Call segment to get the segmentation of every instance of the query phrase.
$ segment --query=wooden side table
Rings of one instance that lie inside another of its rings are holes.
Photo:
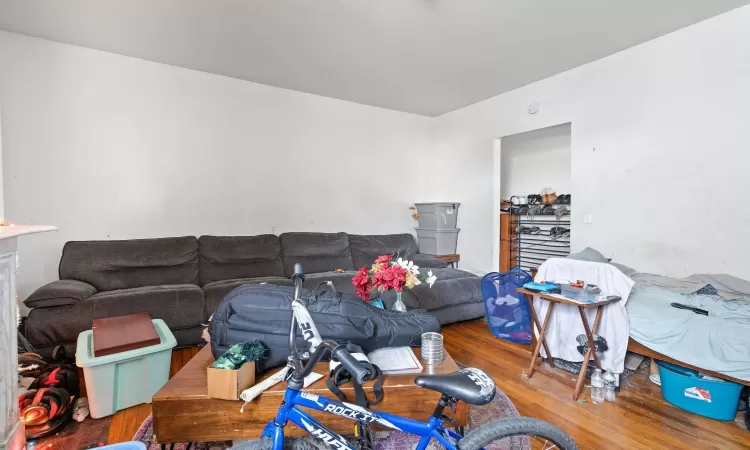
[[[451,265],[452,268],[456,268],[458,267],[458,263],[460,260],[460,254],[451,254],[447,255],[435,255],[437,258]]]
[[[551,353],[545,341],[545,333],[549,324],[551,316],[557,304],[565,304],[574,306],[578,309],[589,345],[588,349],[584,357],[573,395],[573,400],[577,400],[580,395],[586,375],[586,371],[589,361],[592,357],[597,368],[601,369],[601,365],[595,351],[595,344],[593,335],[597,332],[603,307],[620,300],[619,296],[608,297],[604,300],[590,303],[585,303],[557,295],[538,293],[522,288],[517,291],[524,295],[529,306],[533,324],[539,331],[539,337],[534,349],[527,377],[531,377],[535,369],[536,361],[543,345],[550,364],[554,368]],[[535,311],[533,303],[534,296],[539,296],[542,300],[550,302],[544,321],[541,325]],[[589,326],[585,310],[596,307],[596,313],[593,326]]]

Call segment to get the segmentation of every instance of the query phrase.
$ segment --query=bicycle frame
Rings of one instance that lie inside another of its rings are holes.
[[[416,450],[425,450],[431,439],[435,438],[449,450],[458,450],[448,437],[458,440],[463,436],[445,429],[443,419],[434,415],[425,423],[381,412],[374,412],[354,404],[337,401],[302,391],[303,379],[312,372],[314,366],[326,351],[330,351],[334,355],[339,347],[335,342],[322,339],[301,297],[303,273],[302,266],[295,263],[294,287],[294,299],[291,304],[293,312],[289,336],[290,363],[292,367],[291,377],[287,381],[287,388],[275,419],[267,424],[262,434],[262,438],[271,438],[273,442],[272,450],[283,450],[285,425],[290,421],[324,442],[326,446],[334,450],[358,450],[342,437],[299,408],[302,407],[344,417],[351,420],[372,423],[416,435],[421,437]],[[304,340],[309,343],[310,360],[304,365],[295,344],[296,330],[298,326]]]
[[[431,439],[437,439],[447,450],[457,450],[457,448],[447,437],[460,440],[462,436],[444,428],[443,419],[432,416],[427,423],[381,412],[376,412],[345,402],[340,402],[324,397],[290,388],[286,389],[283,401],[275,419],[266,425],[262,437],[272,439],[273,445],[272,450],[282,450],[284,442],[284,427],[290,421],[325,443],[327,447],[336,450],[357,450],[355,446],[350,445],[342,436],[326,427],[316,419],[298,407],[302,407],[344,417],[351,420],[377,424],[394,430],[407,432],[421,437],[415,450],[425,450]]]

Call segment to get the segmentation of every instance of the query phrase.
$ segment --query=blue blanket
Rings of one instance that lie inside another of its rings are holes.
[[[637,282],[632,291],[626,306],[630,323],[630,336],[646,347],[680,361],[702,368],[750,382],[750,300],[744,299],[727,300],[719,296],[694,294],[682,294],[651,285]],[[691,311],[671,307],[672,302],[685,304],[709,311],[709,316],[696,314]]]

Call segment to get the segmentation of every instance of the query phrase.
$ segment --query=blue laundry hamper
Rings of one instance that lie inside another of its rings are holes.
[[[481,282],[481,286],[488,326],[494,336],[513,343],[530,344],[532,331],[531,318],[527,303],[523,295],[516,291],[526,283],[532,281],[531,275],[518,268],[514,268],[504,273],[493,272],[484,276]]]

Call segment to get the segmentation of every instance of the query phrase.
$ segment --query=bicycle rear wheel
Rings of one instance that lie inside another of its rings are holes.
[[[578,450],[577,446],[571,437],[555,426],[547,422],[535,418],[518,417],[520,418],[501,419],[489,422],[468,433],[464,438],[458,441],[458,449],[463,450],[476,450],[483,449],[490,450],[494,448],[519,448],[536,450],[540,449],[547,450],[551,449],[570,450]]]

